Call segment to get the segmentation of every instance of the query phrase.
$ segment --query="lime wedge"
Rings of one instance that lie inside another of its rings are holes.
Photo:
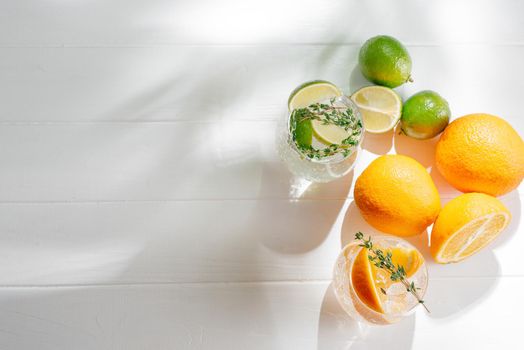
[[[305,146],[306,147],[311,146],[312,142],[312,123],[310,119],[297,123],[295,131],[296,143],[301,146]]]
[[[288,107],[290,111],[299,108],[305,108],[312,104],[328,100],[331,98],[341,96],[342,93],[336,86],[329,82],[320,80],[314,80],[316,81],[307,82],[296,88],[291,94],[288,100]]]
[[[324,125],[322,121],[314,120],[312,122],[312,127],[315,134],[319,140],[328,145],[333,144],[342,145],[342,141],[351,135],[343,128],[339,126],[331,124]]]
[[[402,110],[402,101],[399,95],[389,88],[380,86],[371,86],[360,89],[351,96],[351,100],[357,105],[361,113],[365,130],[371,133],[384,133],[394,128],[400,119]]]

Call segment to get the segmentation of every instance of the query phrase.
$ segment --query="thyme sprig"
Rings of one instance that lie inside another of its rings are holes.
[[[412,294],[417,300],[424,307],[428,313],[431,313],[418,293],[419,288],[416,287],[413,281],[409,282],[407,279],[407,275],[404,266],[399,264],[395,265],[392,261],[392,253],[388,252],[384,253],[381,249],[375,248],[370,235],[366,240],[362,232],[357,232],[355,235],[355,239],[361,242],[359,246],[366,248],[369,252],[368,259],[377,267],[386,270],[390,275],[390,279],[395,282],[400,282],[406,287],[406,291]],[[381,288],[381,293],[386,294],[385,290]]]
[[[359,137],[362,132],[362,122],[354,114],[353,109],[346,107],[339,107],[334,104],[337,99],[331,98],[329,104],[321,103],[315,103],[305,108],[299,108],[293,110],[290,117],[291,121],[290,125],[290,129],[294,142],[306,157],[312,159],[319,159],[335,155],[341,153],[346,158],[351,152],[351,146],[357,146]],[[310,145],[301,145],[296,142],[296,131],[297,125],[308,120],[316,120],[320,121],[325,125],[335,125],[341,127],[350,135],[339,144],[331,144],[327,147],[323,149],[317,149]]]

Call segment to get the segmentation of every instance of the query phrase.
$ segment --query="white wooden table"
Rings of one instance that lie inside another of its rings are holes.
[[[510,228],[490,248],[460,264],[449,266],[430,265],[430,285],[426,300],[433,312],[430,316],[423,311],[391,327],[361,327],[345,315],[336,302],[330,285],[332,264],[340,249],[357,230],[371,231],[352,202],[352,184],[364,168],[380,153],[410,154],[429,169],[445,201],[457,195],[432,168],[434,140],[422,142],[391,134],[366,138],[364,154],[352,175],[331,184],[310,186],[291,177],[276,155],[274,141],[276,121],[285,114],[287,94],[301,82],[319,78],[333,81],[349,94],[365,82],[355,67],[359,45],[374,34],[391,34],[406,43],[414,61],[413,83],[397,89],[405,99],[420,89],[435,89],[449,101],[454,117],[474,112],[487,112],[505,117],[522,136],[524,132],[524,2],[516,1],[317,0],[111,0],[1,0],[0,13],[0,349],[457,349],[498,349],[522,344],[524,270],[521,195],[517,190],[501,198],[514,214]],[[427,243],[421,238],[415,243],[422,247]]]

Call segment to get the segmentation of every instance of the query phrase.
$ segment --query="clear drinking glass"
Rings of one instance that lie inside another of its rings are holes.
[[[371,308],[360,298],[355,289],[352,274],[353,265],[357,256],[363,248],[359,245],[360,241],[354,241],[345,246],[336,260],[333,284],[336,297],[343,309],[355,320],[375,324],[384,325],[394,323],[411,314],[419,303],[417,299],[406,288],[401,282],[389,282],[390,286],[383,291],[377,291],[384,312],[380,313]],[[397,237],[380,235],[372,237],[373,246],[383,249],[402,248],[409,250],[413,249],[417,252],[420,263],[415,273],[405,280],[409,283],[414,282],[419,296],[423,298],[427,288],[428,281],[427,268],[422,255],[409,243]],[[390,279],[390,274],[380,269],[383,273],[377,273],[374,283],[383,283],[385,279]]]
[[[329,182],[337,179],[349,173],[354,167],[358,157],[361,152],[361,148],[364,132],[363,127],[357,138],[357,144],[349,146],[345,154],[340,153],[332,156],[324,157],[320,159],[310,158],[299,148],[293,140],[290,123],[292,111],[289,111],[285,118],[282,118],[278,126],[277,135],[277,146],[278,152],[281,158],[286,164],[290,171],[297,176],[313,182]],[[333,99],[335,105],[344,107],[352,111],[353,115],[359,122],[362,126],[362,119],[358,108],[350,99],[345,96],[340,96]],[[327,143],[322,143],[313,136],[313,145],[320,149],[328,147]],[[317,102],[329,103],[325,101],[313,101]]]

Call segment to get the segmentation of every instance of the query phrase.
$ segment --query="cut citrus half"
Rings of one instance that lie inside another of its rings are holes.
[[[511,214],[497,198],[482,193],[468,193],[457,197],[446,204],[435,221],[431,235],[431,253],[437,263],[447,263],[458,262],[481,250],[497,237],[507,226],[511,219]]]
[[[371,86],[360,89],[351,96],[351,100],[357,105],[361,113],[365,130],[371,133],[384,133],[394,128],[400,119],[402,108],[402,101],[400,97],[396,92],[389,88],[381,86]]]
[[[342,92],[333,84],[327,81],[319,80],[307,82],[297,87],[291,94],[288,100],[288,107],[290,111],[299,108],[305,108],[312,104],[317,103],[331,99],[331,98],[341,96]]]

